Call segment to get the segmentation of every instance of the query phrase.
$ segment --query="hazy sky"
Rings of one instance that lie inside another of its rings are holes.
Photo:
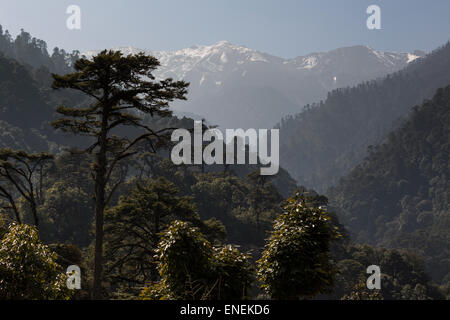
[[[450,40],[450,0],[444,0],[309,0],[85,0],[0,0],[0,23],[14,35],[22,28],[47,42],[50,48],[56,46],[69,50],[101,49],[122,46],[128,46],[156,50],[169,50],[185,48],[197,44],[211,44],[221,40],[225,40],[279,56],[289,58],[317,51],[325,51],[339,47],[358,44],[368,45],[376,49],[388,51],[411,51],[415,49],[431,50]],[[368,30],[366,26],[366,8],[373,3],[381,7],[382,30]],[[67,7],[73,4],[81,6],[82,29],[71,31],[66,28]]]

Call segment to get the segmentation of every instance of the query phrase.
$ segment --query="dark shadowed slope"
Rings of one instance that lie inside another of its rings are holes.
[[[355,87],[335,90],[329,93],[326,101],[307,106],[307,110],[295,116],[285,118],[279,125],[280,129],[280,157],[281,165],[286,168],[299,183],[323,192],[363,159],[369,145],[382,141],[387,133],[397,126],[400,119],[407,115],[413,106],[432,96],[436,89],[450,84],[450,43],[423,58],[416,60],[403,70],[388,76],[382,80],[363,83]]]
[[[330,191],[330,200],[342,213],[342,221],[350,230],[357,240],[374,243],[381,246],[411,248],[426,258],[426,264],[435,280],[442,281],[445,277],[450,281],[450,107],[450,86],[439,90],[433,99],[414,109],[408,119],[401,127],[390,134],[386,143],[370,148],[368,157],[337,185]]]

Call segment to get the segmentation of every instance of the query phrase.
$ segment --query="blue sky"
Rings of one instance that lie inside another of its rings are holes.
[[[122,46],[130,46],[155,50],[169,50],[185,48],[197,44],[211,44],[221,40],[225,40],[279,56],[289,58],[313,52],[330,50],[339,47],[358,44],[368,45],[376,49],[388,51],[410,51],[417,49],[429,51],[450,40],[450,0],[419,1],[415,0],[227,0],[73,0],[0,0],[0,23],[14,35],[22,28],[47,42],[50,48],[56,46],[69,50],[101,49]],[[80,5],[82,15],[82,30],[71,31],[66,28],[66,8],[72,4]],[[366,26],[366,8],[373,3],[381,7],[382,30],[368,30]]]

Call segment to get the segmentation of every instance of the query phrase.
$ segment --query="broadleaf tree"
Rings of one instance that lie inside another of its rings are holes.
[[[190,223],[177,220],[171,223],[161,236],[161,240],[156,251],[156,255],[159,261],[158,266],[161,281],[152,284],[141,291],[140,298],[144,300],[172,300],[176,299],[187,300],[234,300],[247,299],[253,282],[253,267],[250,262],[251,255],[243,253],[229,245],[221,247],[213,247],[200,231]]]
[[[18,197],[22,197],[30,207],[32,215],[33,222],[36,227],[39,227],[39,219],[37,211],[37,207],[42,200],[42,189],[44,172],[52,160],[54,155],[46,153],[29,153],[20,150],[16,151],[8,148],[0,149],[0,197],[7,201],[9,205],[8,208],[12,210],[18,223],[22,223],[22,219],[16,203]]]
[[[303,298],[311,298],[321,293],[325,293],[332,288],[336,269],[331,260],[331,254],[330,250],[332,241],[341,236],[336,227],[332,225],[331,218],[326,211],[313,205],[302,195],[297,194],[286,200],[284,211],[274,222],[274,229],[267,242],[266,247],[258,264],[258,275],[264,289],[273,299],[292,300]]]
[[[71,298],[73,294],[66,286],[67,277],[63,269],[57,262],[57,254],[51,251],[48,246],[44,245],[39,238],[37,228],[28,225],[12,223],[6,228],[0,241],[0,300],[55,300],[66,300]]]

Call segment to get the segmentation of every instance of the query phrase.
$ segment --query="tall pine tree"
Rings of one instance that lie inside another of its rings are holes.
[[[95,248],[93,298],[99,300],[102,296],[101,280],[103,260],[104,212],[109,200],[120,182],[111,183],[114,170],[122,160],[136,154],[136,147],[141,143],[146,141],[153,145],[155,140],[159,140],[169,132],[165,129],[156,132],[144,123],[143,118],[146,114],[153,116],[170,116],[169,103],[176,99],[185,99],[188,84],[182,81],[174,81],[170,79],[156,81],[152,73],[160,64],[156,58],[142,54],[124,56],[119,52],[104,50],[91,60],[83,58],[78,60],[74,66],[75,72],[64,76],[54,75],[53,89],[67,88],[83,92],[93,100],[92,104],[86,107],[78,108],[58,107],[57,112],[63,116],[54,122],[53,126],[64,131],[91,137],[88,141],[93,143],[82,152],[93,153],[95,158],[92,168],[92,174],[95,185]],[[125,135],[125,127],[131,127],[136,130],[127,130]]]

